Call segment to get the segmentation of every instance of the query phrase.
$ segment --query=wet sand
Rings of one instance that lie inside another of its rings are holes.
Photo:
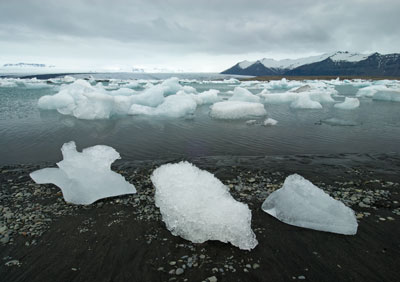
[[[231,193],[237,200],[247,203],[253,213],[252,227],[260,244],[250,252],[217,241],[195,244],[173,235],[167,230],[154,203],[154,189],[149,178],[153,169],[163,163],[179,160],[131,162],[118,162],[112,167],[137,187],[138,194],[101,200],[87,207],[65,204],[59,189],[53,185],[37,185],[28,176],[29,172],[50,164],[37,164],[4,166],[0,168],[0,234],[0,273],[1,281],[235,281],[400,281],[400,244],[398,239],[400,234],[400,156],[396,154],[361,155],[349,154],[343,155],[251,157],[217,157],[200,158],[189,160],[200,167],[213,173],[230,187]],[[299,228],[285,224],[263,212],[260,207],[264,199],[273,191],[279,189],[285,177],[293,173],[299,173],[330,194],[355,210],[359,223],[358,233],[353,237]]]

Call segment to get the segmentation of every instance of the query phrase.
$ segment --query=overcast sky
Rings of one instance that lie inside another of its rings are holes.
[[[95,0],[0,0],[0,63],[33,62],[72,67],[122,68],[131,67],[150,69],[155,68],[201,72],[219,72],[242,60],[254,60],[266,57],[278,59],[315,55],[338,50],[356,51],[363,53],[374,52],[387,53],[400,52],[400,0],[324,0],[320,1],[292,0],[203,1],[199,0],[177,1]]]

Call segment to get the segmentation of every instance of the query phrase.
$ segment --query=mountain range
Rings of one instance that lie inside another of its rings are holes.
[[[328,53],[322,55],[296,59],[291,59],[277,60],[266,58],[255,61],[243,61],[238,63],[232,67],[222,72],[222,74],[247,75],[252,76],[337,76],[343,75],[350,76],[400,76],[400,54],[397,53],[384,55],[379,53],[365,54],[354,53],[345,51],[336,51],[338,52]]]

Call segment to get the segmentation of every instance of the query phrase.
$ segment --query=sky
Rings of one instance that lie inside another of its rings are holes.
[[[50,64],[59,67],[122,71],[137,68],[153,71],[220,72],[243,60],[255,60],[267,57],[276,59],[297,58],[337,51],[347,51],[365,53],[379,52],[384,54],[400,52],[400,39],[398,27],[400,26],[400,0],[313,0],[249,0],[245,1],[229,0],[146,1],[126,0],[0,0],[0,64],[21,62]]]

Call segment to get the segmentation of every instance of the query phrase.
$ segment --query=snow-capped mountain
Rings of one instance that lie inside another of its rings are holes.
[[[276,60],[268,58],[255,61],[243,61],[238,63],[232,67],[222,72],[222,74],[251,75],[255,76],[270,75],[358,75],[391,76],[400,75],[400,54],[394,54],[382,55],[378,53],[368,54],[363,54],[338,51],[339,52],[328,53],[317,56],[295,59]]]
[[[51,65],[47,66],[49,65],[38,63],[18,63],[14,64],[8,63],[6,64],[4,64],[3,67],[8,68],[44,68],[48,67],[51,68],[56,66]]]

